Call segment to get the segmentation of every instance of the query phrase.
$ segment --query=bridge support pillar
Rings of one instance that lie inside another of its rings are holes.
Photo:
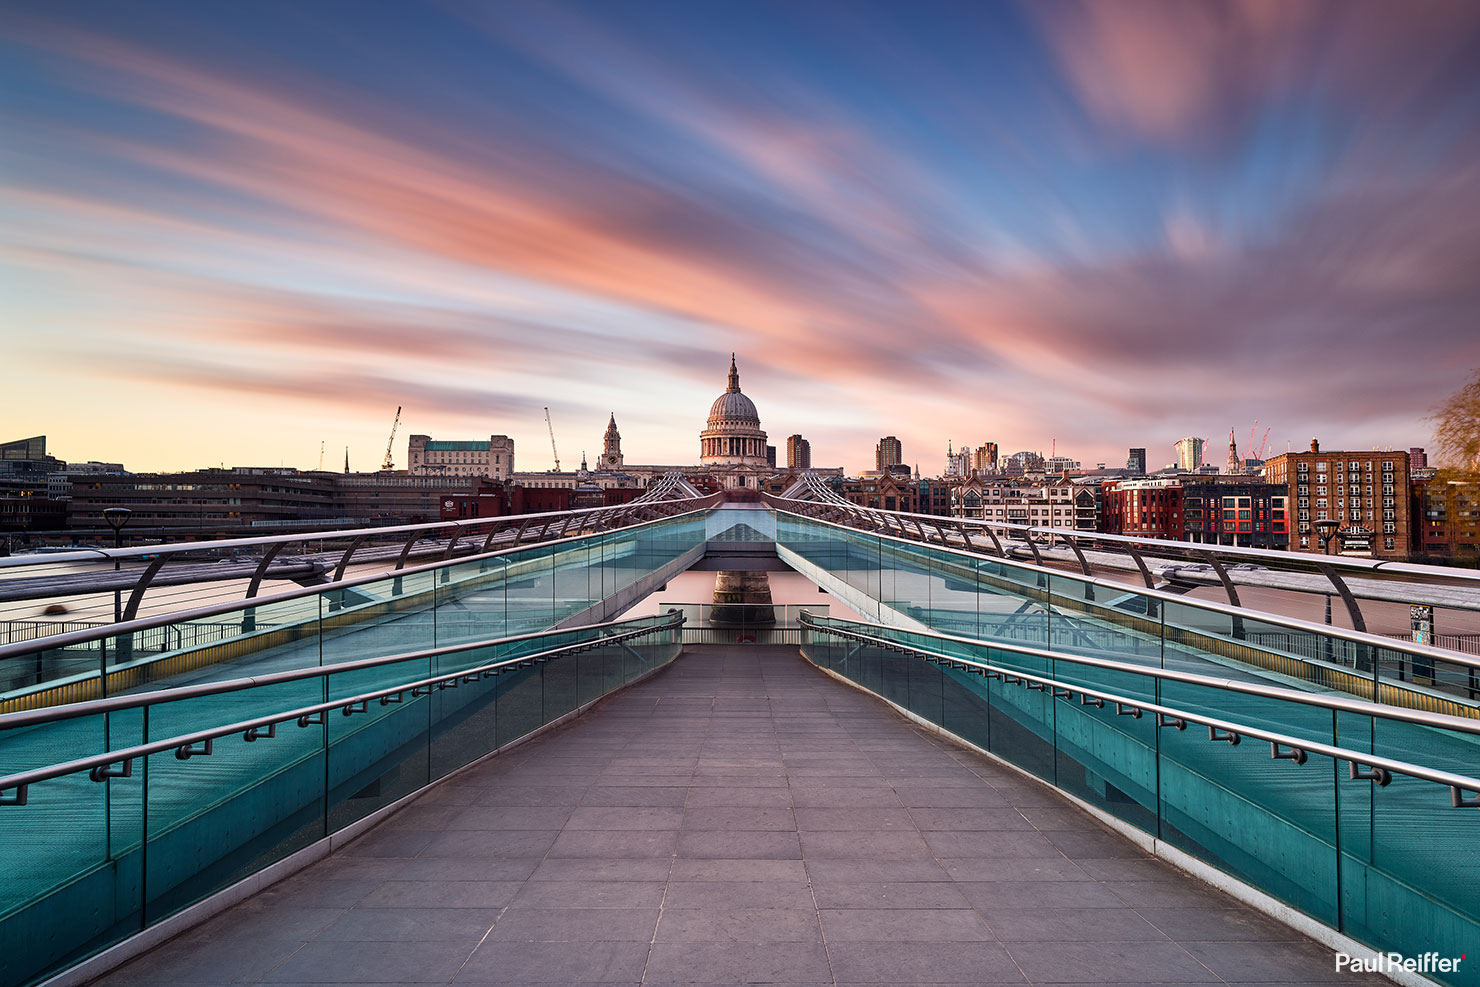
[[[767,573],[763,571],[724,571],[717,572],[710,623],[723,626],[762,625],[774,625],[776,621]]]

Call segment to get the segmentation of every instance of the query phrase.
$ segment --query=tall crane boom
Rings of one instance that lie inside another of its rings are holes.
[[[392,450],[395,436],[401,415],[402,407],[398,405],[382,465],[382,471],[390,471],[394,469],[394,465],[392,455]]]
[[[552,446],[552,454],[554,458],[555,471],[560,473],[560,465],[556,443],[548,407],[544,407],[544,411]]]

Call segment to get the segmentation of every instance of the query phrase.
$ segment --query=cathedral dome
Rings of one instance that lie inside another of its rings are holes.
[[[718,428],[721,422],[740,422],[759,426],[758,412],[753,402],[740,391],[738,371],[733,354],[727,390],[716,399],[711,406],[708,421],[710,429]]]
[[[753,402],[741,392],[738,371],[732,354],[728,388],[712,404],[705,429],[701,434],[701,462],[707,465],[727,465],[766,466],[770,464],[766,433],[761,429],[758,412]]]
[[[712,405],[709,414],[709,423],[715,424],[721,421],[729,421],[742,420],[759,424],[758,412],[753,402],[741,392],[727,392],[719,396]]]

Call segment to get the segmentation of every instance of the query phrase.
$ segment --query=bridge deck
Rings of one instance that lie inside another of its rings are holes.
[[[662,984],[672,983],[911,984],[1354,982],[1334,975],[1331,952],[1138,851],[1047,789],[917,729],[874,699],[827,679],[786,648],[693,647],[664,673],[604,703],[583,719],[433,790],[350,847],[102,979],[105,984],[311,983]]]

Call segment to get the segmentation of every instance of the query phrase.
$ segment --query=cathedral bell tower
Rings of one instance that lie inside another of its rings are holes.
[[[618,431],[613,411],[604,436],[602,454],[598,462],[598,470],[608,472],[619,471],[623,464],[623,458],[620,446],[621,437]]]

